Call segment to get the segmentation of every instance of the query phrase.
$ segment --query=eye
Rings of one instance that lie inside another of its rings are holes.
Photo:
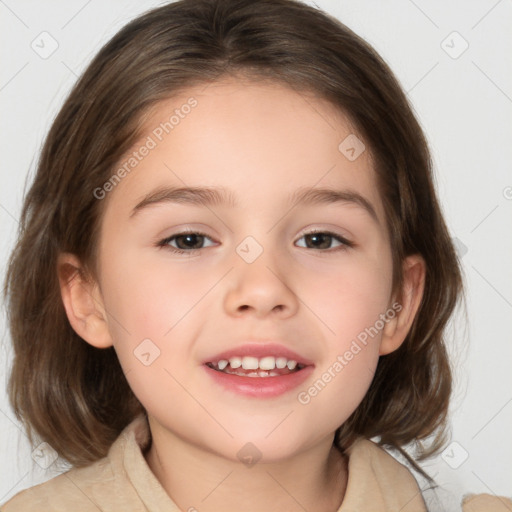
[[[334,241],[339,242],[338,246],[334,248],[332,252],[339,250],[344,250],[348,248],[353,247],[353,243],[342,236],[328,231],[313,231],[303,235],[301,238],[307,239],[306,248],[313,248],[325,250],[332,249],[331,244]]]
[[[209,236],[201,232],[186,231],[174,234],[158,242],[157,246],[179,254],[190,253],[205,248],[203,245],[206,239],[212,241]],[[347,249],[355,245],[344,237],[335,233],[327,231],[313,231],[303,235],[300,239],[305,239],[306,243],[305,248],[314,249],[331,252]],[[331,244],[336,241],[339,244],[333,248]]]
[[[180,233],[174,234],[158,242],[158,247],[166,248],[177,253],[183,253],[190,252],[202,249],[205,239],[212,239],[205,234],[200,232],[185,231]],[[177,244],[175,246],[171,244]]]

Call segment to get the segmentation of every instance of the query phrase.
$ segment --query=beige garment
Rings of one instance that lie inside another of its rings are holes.
[[[70,470],[44,483],[20,492],[0,508],[1,512],[173,512],[194,511],[194,503],[185,511],[181,511],[171,499],[151,471],[144,458],[143,451],[149,443],[149,429],[145,416],[140,416],[126,427],[112,446],[107,457],[84,468]],[[349,451],[349,476],[345,497],[338,512],[422,512],[426,510],[418,485],[409,470],[371,441],[360,438]],[[465,508],[463,512],[478,512],[499,509],[481,508]],[[200,512],[201,504],[196,504],[195,508]]]
[[[512,512],[512,500],[504,497],[499,497],[486,494],[470,495],[463,499],[463,512]]]

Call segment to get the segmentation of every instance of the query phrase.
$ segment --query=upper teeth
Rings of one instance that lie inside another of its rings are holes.
[[[297,361],[293,360],[289,360],[285,357],[280,357],[276,358],[272,356],[267,356],[259,359],[251,356],[246,356],[244,357],[233,357],[228,360],[219,360],[217,363],[219,369],[224,370],[229,363],[232,369],[235,369],[241,367],[246,370],[257,369],[268,370],[272,370],[276,368],[281,369],[288,367],[289,370],[293,370],[297,365]]]

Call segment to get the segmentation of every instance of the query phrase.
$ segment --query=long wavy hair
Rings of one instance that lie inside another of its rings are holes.
[[[401,263],[406,256],[419,253],[426,261],[426,280],[423,298],[409,334],[398,350],[380,358],[371,388],[350,418],[336,432],[334,443],[343,451],[359,436],[378,439],[382,445],[399,449],[413,442],[421,447],[416,461],[438,452],[444,441],[452,380],[444,337],[445,328],[462,292],[461,269],[434,190],[431,158],[425,137],[406,97],[392,71],[371,46],[334,17],[296,0],[181,0],[149,11],[122,28],[97,54],[73,88],[48,133],[33,182],[25,198],[21,216],[18,241],[11,256],[4,286],[14,353],[13,365],[8,385],[9,400],[18,419],[22,421],[32,442],[35,432],[72,465],[79,468],[103,457],[123,428],[144,411],[128,384],[113,348],[98,350],[81,339],[70,326],[62,303],[57,273],[57,256],[63,252],[75,253],[94,277],[98,233],[105,201],[99,201],[92,192],[110,179],[120,159],[141,135],[143,117],[159,102],[196,85],[211,82],[230,74],[275,81],[298,91],[309,92],[329,102],[351,120],[370,152],[386,214],[393,255],[393,285],[396,291],[402,283]]]

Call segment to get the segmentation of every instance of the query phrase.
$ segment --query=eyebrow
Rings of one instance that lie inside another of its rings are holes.
[[[209,206],[228,205],[236,208],[239,204],[232,192],[222,187],[161,187],[147,194],[133,209],[129,216],[132,217],[142,210],[150,206],[163,203],[170,203],[183,204],[207,207]],[[379,220],[376,211],[369,200],[357,192],[350,190],[337,190],[329,188],[321,188],[301,187],[288,197],[288,201],[294,205],[342,204],[346,203],[353,204],[360,207],[365,211],[379,224]]]

